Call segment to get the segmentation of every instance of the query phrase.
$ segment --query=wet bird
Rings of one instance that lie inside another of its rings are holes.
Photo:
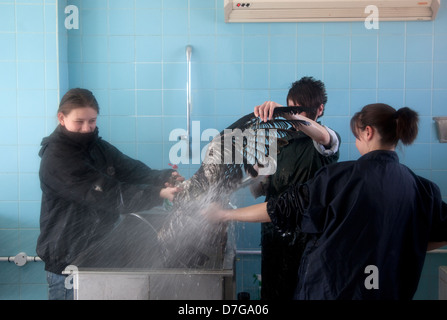
[[[213,202],[218,202],[225,206],[229,206],[229,197],[238,189],[244,187],[262,179],[276,170],[276,156],[288,140],[299,135],[298,126],[310,126],[309,122],[302,120],[290,119],[292,115],[305,111],[307,107],[276,107],[274,111],[272,120],[265,122],[251,113],[244,116],[222,131],[209,143],[205,158],[196,173],[189,179],[177,184],[182,190],[174,198],[172,208],[163,226],[158,233],[158,238],[164,259],[165,267],[194,267],[219,268],[223,252],[226,244],[227,224],[223,223],[215,224],[211,223],[200,214],[201,210]]]

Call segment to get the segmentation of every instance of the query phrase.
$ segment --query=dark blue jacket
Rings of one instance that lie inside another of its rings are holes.
[[[298,229],[313,236],[307,246],[301,262],[298,284],[295,297],[299,299],[411,299],[417,288],[429,241],[447,241],[447,204],[443,202],[439,189],[434,183],[416,175],[407,167],[399,163],[397,154],[393,151],[373,151],[361,157],[356,161],[342,162],[327,166],[318,171],[315,177],[307,183],[293,186],[278,198],[269,200],[267,207],[270,217],[280,232],[291,232]]]

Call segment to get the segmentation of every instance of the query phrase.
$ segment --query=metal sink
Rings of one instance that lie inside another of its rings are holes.
[[[85,252],[81,258],[74,262],[72,267],[63,273],[72,274],[73,280],[74,298],[80,300],[103,300],[107,299],[155,300],[159,299],[168,300],[180,299],[185,300],[206,300],[235,299],[235,275],[234,271],[235,255],[234,235],[230,224],[221,235],[223,245],[209,246],[196,251],[192,250],[188,254],[188,262],[172,263],[172,259],[167,259],[157,238],[158,233],[169,217],[167,213],[159,208],[143,213],[125,215],[119,225],[99,244]]]

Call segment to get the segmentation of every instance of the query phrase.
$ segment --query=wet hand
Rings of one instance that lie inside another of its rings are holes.
[[[276,107],[281,107],[281,105],[273,101],[267,101],[260,105],[259,105],[254,108],[254,114],[256,117],[260,117],[263,122],[267,122],[273,118],[273,112]]]
[[[201,215],[202,215],[208,220],[213,223],[219,223],[217,222],[227,221],[228,211],[229,210],[224,210],[222,206],[220,204],[213,202],[207,207],[201,210]]]
[[[170,200],[168,201],[173,201],[174,197],[175,197],[176,193],[180,192],[182,189],[178,187],[167,187],[160,190],[160,197],[166,199]]]
[[[168,182],[165,183],[165,187],[174,187],[180,182],[184,181],[185,179],[184,177],[180,175],[177,171],[173,171],[171,176]]]

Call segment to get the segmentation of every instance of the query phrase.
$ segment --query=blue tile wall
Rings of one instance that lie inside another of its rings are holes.
[[[326,82],[329,99],[323,122],[338,131],[342,137],[341,160],[357,159],[358,155],[349,126],[350,117],[365,104],[381,101],[399,107],[408,106],[418,111],[421,117],[420,133],[415,145],[399,150],[401,161],[420,174],[437,182],[447,200],[447,145],[438,142],[432,116],[447,116],[447,5],[443,2],[435,22],[381,22],[378,30],[367,30],[361,22],[347,23],[280,23],[228,24],[224,23],[223,0],[15,0],[1,0],[0,5],[0,98],[2,102],[0,118],[0,256],[13,256],[22,251],[34,256],[38,229],[40,194],[38,178],[38,152],[41,139],[52,131],[56,124],[55,113],[60,97],[71,87],[87,87],[95,93],[101,108],[99,126],[101,135],[126,153],[158,169],[168,167],[170,147],[176,142],[169,141],[169,133],[176,128],[186,128],[186,45],[192,45],[192,121],[199,121],[201,131],[210,128],[221,130],[265,100],[274,100],[284,104],[288,88],[292,82],[307,74]],[[20,268],[10,263],[0,262],[0,299],[46,299],[45,276],[42,263],[30,263]],[[260,273],[259,256],[240,254],[237,261],[237,291],[249,291],[253,298],[259,297],[258,287],[252,276]],[[429,254],[420,287],[415,299],[435,299],[437,287],[435,272],[437,265],[447,263],[445,255]],[[236,224],[238,250],[259,250],[259,224]],[[79,7],[80,28],[68,30],[64,28],[64,7],[70,4]],[[241,191],[233,202],[241,206],[263,201],[253,199],[247,191]],[[182,164],[179,170],[188,178],[197,170],[198,164]]]
[[[36,241],[39,234],[40,189],[38,177],[39,158],[37,154],[42,137],[55,128],[52,121],[46,121],[49,113],[54,120],[55,112],[54,107],[59,98],[59,90],[60,86],[57,23],[57,6],[55,0],[25,1],[0,1],[0,63],[2,70],[0,77],[0,89],[1,107],[0,122],[2,126],[0,130],[0,194],[0,256],[14,256],[20,252],[25,252],[31,256],[36,255],[35,250]],[[47,289],[43,263],[31,263],[19,268],[14,263],[0,262],[0,299],[47,299]]]

